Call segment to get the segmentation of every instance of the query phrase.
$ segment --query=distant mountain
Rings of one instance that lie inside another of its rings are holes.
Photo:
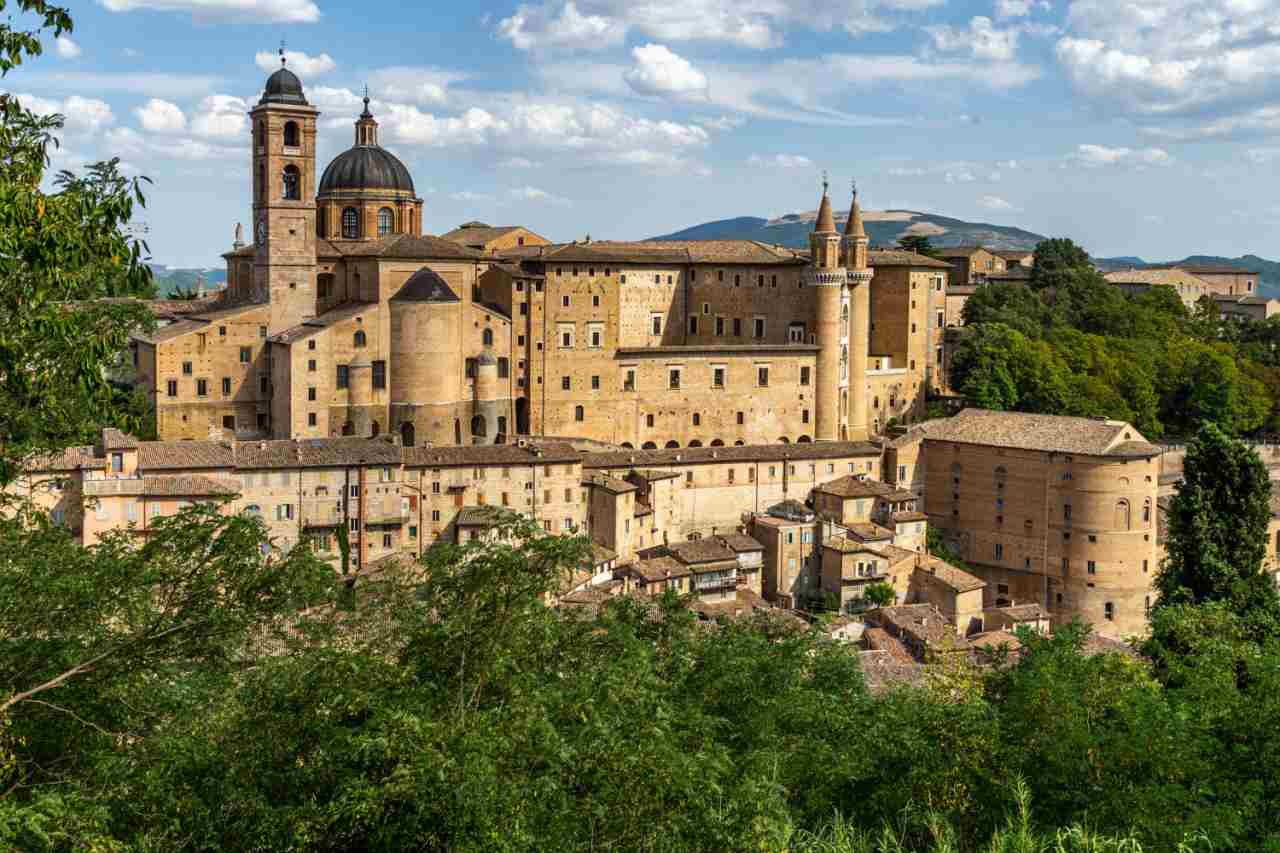
[[[1192,255],[1179,260],[1156,262],[1147,262],[1138,257],[1094,258],[1094,263],[1104,271],[1109,271],[1170,265],[1187,266],[1216,266],[1229,267],[1258,272],[1260,280],[1259,294],[1271,298],[1280,298],[1280,262],[1268,260],[1252,254],[1233,258],[1220,256]]]
[[[202,277],[206,288],[214,288],[226,282],[226,270],[214,268],[208,269],[173,268],[153,263],[151,267],[157,295],[161,298],[167,298],[180,291],[187,292],[194,291]]]
[[[902,237],[908,235],[926,235],[936,247],[979,244],[994,249],[1032,249],[1046,237],[1019,228],[966,221],[918,211],[892,210],[888,211],[864,211],[864,222],[873,246],[892,246]],[[816,215],[816,211],[786,215],[772,220],[753,217],[740,217],[701,224],[650,240],[666,240],[746,239],[795,248],[806,248]],[[837,218],[837,227],[842,229],[846,214],[841,212]]]

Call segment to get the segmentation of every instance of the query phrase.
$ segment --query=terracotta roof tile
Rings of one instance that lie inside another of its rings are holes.
[[[736,561],[736,553],[713,537],[683,542],[668,546],[668,549],[675,558],[685,565],[726,561]]]
[[[986,582],[931,555],[923,561],[924,565],[917,570],[926,573],[956,592],[961,593],[986,588]]]
[[[868,478],[861,478],[855,475],[847,475],[815,487],[814,491],[846,498],[861,498],[888,495],[896,490],[893,486]]]
[[[740,554],[749,552],[764,551],[764,546],[749,535],[742,533],[732,533],[718,536],[716,538],[733,551]]]
[[[179,475],[177,476],[148,476],[143,478],[143,494],[147,496],[171,496],[175,497],[194,496],[233,496],[239,494],[241,490],[240,484],[234,480],[220,479],[195,475]]]
[[[583,456],[584,468],[592,469],[607,468],[611,469],[668,465],[681,465],[708,462],[771,462],[878,456],[880,451],[877,445],[866,442],[823,442],[813,443],[779,444],[648,450],[627,449],[616,451],[588,453]]]
[[[970,408],[949,419],[941,420],[926,433],[925,441],[948,441],[988,446],[1099,456],[1109,455],[1114,448],[1123,443],[1146,441],[1135,428],[1122,421],[1011,412],[1000,412]]]
[[[937,269],[953,269],[952,265],[942,260],[907,251],[895,250],[870,250],[868,254],[868,264],[872,267],[904,266]]]
[[[442,467],[485,464],[502,464],[517,465],[571,463],[581,461],[584,456],[569,444],[561,442],[531,443],[523,447],[516,444],[477,446],[423,446],[401,449],[405,465],[423,467]]]
[[[174,469],[200,469],[233,468],[235,464],[234,454],[229,443],[202,441],[159,441],[140,443],[138,465],[143,471]]]
[[[1185,285],[1206,288],[1211,287],[1208,283],[1184,269],[1177,268],[1133,269],[1113,272],[1105,274],[1104,278],[1110,283],[1119,284],[1167,285],[1172,286]]]

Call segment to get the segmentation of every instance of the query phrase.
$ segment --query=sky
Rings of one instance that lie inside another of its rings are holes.
[[[249,108],[256,102],[281,46],[320,116],[319,168],[351,144],[362,88],[368,86],[383,145],[406,161],[424,204],[424,231],[440,234],[467,220],[525,225],[551,239],[640,239],[736,215],[770,217],[816,208],[824,170],[839,201],[856,178],[865,208],[919,210],[1073,238],[1095,255],[1174,259],[1193,253],[1280,255],[1280,0],[560,0],[398,3],[342,0],[94,0],[69,6],[76,28],[0,81],[30,108],[67,116],[54,168],[73,168],[118,155],[127,171],[152,179],[143,221],[154,260],[174,266],[219,266],[238,222],[250,222]]]

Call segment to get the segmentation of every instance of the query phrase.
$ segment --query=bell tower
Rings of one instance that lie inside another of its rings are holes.
[[[281,67],[268,78],[261,100],[250,113],[252,138],[253,198],[252,224],[255,250],[253,299],[271,304],[269,331],[274,334],[316,314],[316,260],[315,151],[317,110],[306,101],[300,80],[286,66],[283,45],[280,50]]]
[[[816,440],[830,441],[839,440],[841,387],[848,378],[843,374],[841,354],[846,345],[847,337],[841,326],[842,307],[846,284],[846,271],[841,265],[841,236],[835,228],[828,191],[828,184],[824,173],[822,196],[814,229],[810,236],[811,262],[804,274],[806,284],[815,289],[815,335],[819,350],[816,361],[815,405],[816,413]]]

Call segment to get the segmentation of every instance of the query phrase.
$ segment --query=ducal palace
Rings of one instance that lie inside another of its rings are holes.
[[[578,437],[638,449],[862,440],[883,430],[891,419],[906,424],[924,417],[924,392],[938,358],[930,342],[932,316],[945,291],[947,263],[903,251],[870,251],[855,192],[841,232],[825,189],[807,253],[751,241],[621,242],[588,239],[554,245],[527,228],[466,225],[440,237],[422,234],[423,202],[405,165],[379,143],[378,124],[367,105],[354,122],[354,144],[318,173],[315,152],[317,117],[297,76],[283,67],[271,75],[251,116],[252,245],[240,239],[226,255],[228,286],[219,300],[133,341],[137,380],[154,402],[161,439],[293,439],[396,434],[404,446],[504,443],[526,435]]]

